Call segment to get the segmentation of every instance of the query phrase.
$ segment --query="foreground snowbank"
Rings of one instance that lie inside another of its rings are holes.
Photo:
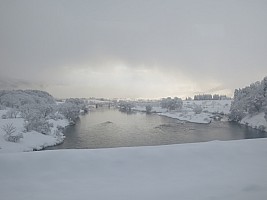
[[[67,119],[55,120],[50,119],[49,122],[53,124],[53,126],[51,129],[51,134],[47,135],[45,135],[35,131],[27,132],[23,132],[24,128],[23,126],[24,122],[24,119],[22,118],[1,119],[2,114],[6,113],[8,111],[6,110],[0,110],[0,149],[0,153],[7,152],[20,152],[27,151],[40,150],[46,147],[55,145],[63,142],[64,138],[64,137],[63,133],[57,133],[56,135],[57,126],[65,127],[69,124]],[[4,125],[12,123],[16,129],[17,134],[18,133],[22,133],[23,135],[23,139],[22,137],[18,143],[6,141],[4,138],[4,131],[1,129]]]
[[[255,140],[245,140],[221,142],[217,141],[205,143],[162,146],[106,149],[88,150],[66,150],[5,154],[0,154],[0,193],[2,199],[10,199],[23,200],[27,199],[50,200],[71,200],[75,199],[120,200],[130,199],[159,200],[165,199],[172,200],[182,199],[199,200],[214,199],[221,200],[249,200],[254,199],[265,200],[267,196],[267,139],[257,139]]]

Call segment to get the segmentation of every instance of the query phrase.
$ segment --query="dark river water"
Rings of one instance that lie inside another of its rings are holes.
[[[129,114],[121,112],[115,109],[96,109],[85,115],[80,117],[80,119],[75,126],[69,126],[65,131],[66,138],[62,144],[52,147],[46,149],[71,149],[84,148],[89,149],[98,148],[121,147],[157,145],[175,144],[184,143],[202,142],[216,140],[227,140],[246,139],[267,137],[267,133],[239,125],[235,123],[215,121],[209,124],[200,124],[184,122],[155,114],[147,114],[138,112]]]

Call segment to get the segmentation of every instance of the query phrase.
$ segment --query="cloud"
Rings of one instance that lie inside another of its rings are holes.
[[[80,94],[81,96],[86,87],[93,92],[86,94],[120,94],[124,96],[145,96],[157,86],[158,90],[165,94],[162,90],[169,91],[169,95],[181,94],[181,90],[189,95],[197,91],[206,91],[219,86],[223,89],[231,90],[261,79],[267,72],[266,64],[267,40],[266,12],[267,4],[263,1],[243,1],[239,0],[227,1],[220,1],[206,0],[201,2],[195,1],[144,1],[140,0],[132,1],[34,1],[0,1],[0,8],[0,66],[1,76],[24,81],[34,84],[41,84],[46,85],[55,93],[62,93],[62,87],[68,87],[72,84],[73,92],[64,89],[64,95],[72,95],[77,88],[81,88],[81,83],[89,85],[83,85]],[[116,74],[120,66],[124,66],[120,75]],[[149,83],[155,87],[148,88],[141,85]],[[109,87],[100,87],[104,82]],[[154,73],[145,73],[146,70],[152,72]],[[178,77],[174,82],[173,77]],[[172,90],[168,89],[172,85]]]

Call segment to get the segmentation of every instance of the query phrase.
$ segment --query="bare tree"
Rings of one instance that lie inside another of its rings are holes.
[[[6,135],[10,135],[16,132],[16,128],[14,127],[12,123],[8,123],[8,124],[3,125],[1,129],[4,131]]]
[[[8,123],[10,124],[6,124],[2,126],[2,129],[5,133],[4,137],[6,141],[13,142],[18,142],[22,137],[23,139],[23,137],[22,133],[17,134],[13,134],[16,132],[16,128],[14,127],[12,123]]]

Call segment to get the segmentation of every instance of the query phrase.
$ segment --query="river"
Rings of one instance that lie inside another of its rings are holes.
[[[214,121],[209,124],[200,124],[184,122],[155,114],[149,114],[138,112],[136,112],[129,114],[121,112],[116,109],[96,109],[80,117],[75,126],[69,126],[65,131],[66,138],[62,144],[53,147],[45,148],[48,149],[79,149],[77,148],[88,149],[118,147],[145,146],[156,145],[179,144],[184,143],[203,142],[215,140],[227,140],[246,139],[267,137],[267,133],[233,123],[227,122]]]

